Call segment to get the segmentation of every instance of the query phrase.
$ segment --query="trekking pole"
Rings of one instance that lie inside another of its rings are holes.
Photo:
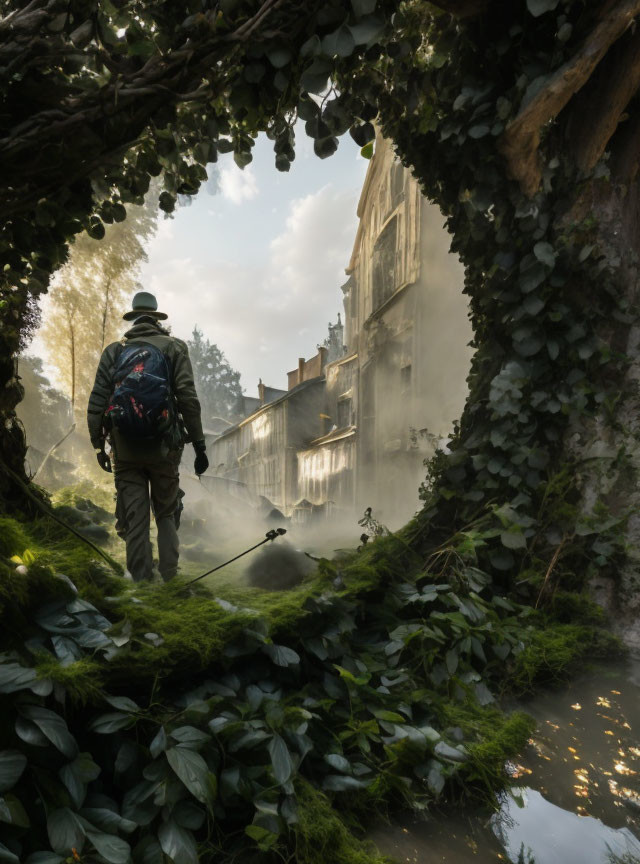
[[[225,562],[211,569],[205,573],[185,583],[180,587],[186,587],[200,580],[244,556],[245,555],[270,541],[274,540],[279,536],[286,534],[286,529],[282,528],[270,529],[266,534],[264,539],[258,543]]]

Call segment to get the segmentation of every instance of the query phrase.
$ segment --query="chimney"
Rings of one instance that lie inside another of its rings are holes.
[[[298,384],[302,383],[304,380],[305,358],[303,357],[298,359]]]
[[[327,354],[328,352],[326,346],[319,346],[318,351],[320,358],[320,373],[322,373],[326,365],[327,361]]]
[[[260,404],[263,405],[265,404],[265,386],[260,377],[258,384],[258,393]]]

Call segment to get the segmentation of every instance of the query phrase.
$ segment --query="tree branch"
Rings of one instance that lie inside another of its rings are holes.
[[[504,132],[499,143],[500,149],[506,159],[511,177],[519,182],[526,195],[533,196],[540,185],[541,169],[538,150],[541,130],[548,122],[554,119],[567,104],[575,93],[584,86],[610,47],[626,30],[640,10],[640,0],[620,0],[604,19],[597,24],[578,52],[552,75],[545,87],[525,105]]]
[[[572,112],[568,137],[578,169],[585,175],[589,174],[602,156],[617,127],[623,113],[640,86],[640,28],[626,42],[624,46],[608,54],[594,79],[581,93]]]

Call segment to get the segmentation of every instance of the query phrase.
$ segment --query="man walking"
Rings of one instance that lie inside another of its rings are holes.
[[[89,400],[87,417],[90,437],[101,469],[111,473],[111,461],[105,450],[105,440],[109,440],[114,461],[116,496],[116,531],[126,542],[127,569],[135,581],[151,580],[153,561],[149,532],[151,507],[156,521],[160,574],[165,582],[176,575],[179,555],[178,527],[183,493],[179,487],[179,465],[185,441],[192,442],[195,452],[194,471],[200,476],[208,467],[200,405],[195,388],[192,368],[186,344],[170,335],[158,322],[167,318],[167,314],[158,311],[156,298],[148,292],[139,292],[133,297],[132,310],[124,314],[124,320],[135,322],[121,340],[106,347],[102,354]]]

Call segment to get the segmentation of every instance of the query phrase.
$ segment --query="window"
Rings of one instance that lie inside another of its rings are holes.
[[[411,383],[412,367],[410,364],[402,367],[400,371],[401,381],[401,392],[404,394],[410,392],[411,388]]]
[[[341,429],[352,425],[352,402],[351,398],[340,399],[338,403],[337,416],[337,425],[339,429]]]
[[[373,311],[379,308],[393,293],[396,288],[396,253],[397,219],[393,218],[387,225],[376,241],[372,257]]]
[[[395,209],[403,199],[404,195],[404,173],[405,169],[400,161],[396,160],[392,165],[390,175],[390,188],[391,210]]]

